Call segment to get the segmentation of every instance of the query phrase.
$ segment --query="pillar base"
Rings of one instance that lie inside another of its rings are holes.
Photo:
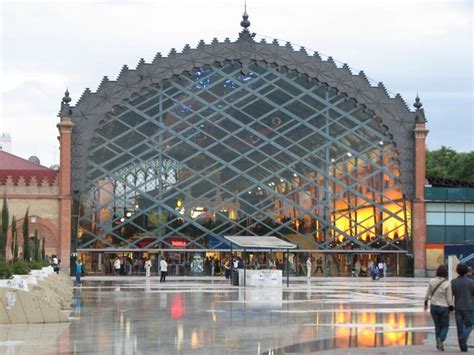
[[[417,278],[425,278],[426,276],[426,270],[424,269],[415,269],[414,272],[414,277]]]

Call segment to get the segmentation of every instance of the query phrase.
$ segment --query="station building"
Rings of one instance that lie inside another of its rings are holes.
[[[296,263],[308,254],[329,259],[341,272],[349,270],[355,259],[382,258],[388,262],[392,274],[422,276],[426,269],[426,220],[424,196],[426,119],[418,96],[411,111],[400,95],[390,96],[382,83],[372,86],[364,72],[354,73],[347,64],[337,65],[331,57],[323,59],[319,54],[291,44],[255,39],[246,12],[241,23],[242,29],[236,40],[201,42],[194,48],[186,44],[180,53],[173,48],[167,56],[157,55],[150,64],[141,59],[134,70],[124,66],[116,80],[103,79],[95,93],[87,88],[73,107],[68,91],[62,101],[60,114],[61,176],[61,213],[72,216],[70,221],[61,224],[60,241],[99,270],[106,255],[128,254],[132,257],[165,252],[176,253],[177,263],[185,263],[195,255],[226,253],[225,235],[273,235],[298,245],[298,252],[293,254],[291,262]]]
[[[25,221],[25,215],[28,210],[29,237],[33,237],[37,230],[39,238],[45,242],[45,253],[50,256],[57,255],[68,265],[69,263],[70,243],[65,236],[64,239],[66,244],[61,246],[60,229],[61,224],[70,221],[70,214],[61,214],[60,207],[61,201],[65,196],[61,196],[59,170],[48,168],[39,164],[39,160],[34,156],[27,160],[14,155],[4,150],[0,150],[0,199],[6,198],[9,214],[10,223],[14,215],[17,221],[17,236],[20,256],[23,252],[23,237],[22,228]],[[12,232],[11,224],[7,234],[7,259],[11,258],[11,248]],[[2,206],[0,203],[0,211]]]

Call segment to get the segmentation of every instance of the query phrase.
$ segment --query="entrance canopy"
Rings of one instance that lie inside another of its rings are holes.
[[[272,236],[224,236],[225,239],[229,241],[233,244],[239,247],[247,249],[252,249],[256,248],[261,249],[276,250],[281,249],[285,250],[289,249],[293,249],[297,247],[297,245],[290,243],[276,237]]]

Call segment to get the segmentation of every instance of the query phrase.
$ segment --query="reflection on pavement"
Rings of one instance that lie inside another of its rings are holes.
[[[263,355],[272,355],[300,353],[311,353],[335,349],[362,348],[372,348],[400,346],[422,345],[427,338],[427,334],[424,332],[404,332],[392,333],[372,333],[371,336],[367,337],[368,334],[350,334],[346,336],[314,340],[309,342],[295,344],[276,349],[273,349],[261,354]],[[396,342],[393,341],[392,334],[396,334]]]
[[[74,292],[73,318],[65,330],[55,331],[55,325],[42,325],[44,334],[41,341],[18,335],[13,326],[0,326],[0,353],[4,353],[8,345],[8,354],[54,354],[58,353],[117,354],[154,353],[167,354],[186,353],[209,354],[239,354],[254,353],[281,354],[285,352],[306,352],[330,349],[364,348],[421,344],[432,330],[430,315],[422,310],[426,281],[397,280],[374,283],[355,279],[329,279],[316,282],[293,283],[289,289],[256,289],[233,287],[226,282],[205,283],[197,281],[160,283],[156,279],[147,280],[143,279],[133,281],[86,281],[81,289]]]

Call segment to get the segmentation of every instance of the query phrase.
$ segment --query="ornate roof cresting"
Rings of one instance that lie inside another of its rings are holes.
[[[424,120],[424,113],[410,111],[400,95],[390,97],[384,85],[372,86],[364,72],[356,73],[351,71],[349,66],[338,67],[332,58],[324,60],[316,52],[310,55],[307,51],[295,50],[291,45],[282,45],[277,40],[256,42],[253,34],[248,29],[249,23],[243,23],[243,29],[236,40],[214,41],[206,44],[202,39],[196,47],[186,46],[181,53],[174,51],[167,57],[157,53],[151,63],[143,62],[134,69],[124,66],[116,80],[110,80],[101,84],[95,93],[86,88],[75,107],[71,107],[73,113],[71,117],[75,125],[73,135],[73,177],[74,189],[80,190],[84,187],[88,152],[95,131],[102,122],[106,122],[114,107],[119,107],[126,100],[148,88],[156,86],[173,77],[194,69],[230,61],[240,62],[244,74],[249,72],[252,65],[272,65],[277,69],[284,68],[325,84],[347,95],[374,112],[393,137],[399,155],[404,192],[409,198],[413,196],[414,163],[413,159],[415,118],[419,116]],[[243,20],[248,20],[248,15],[245,10]]]

